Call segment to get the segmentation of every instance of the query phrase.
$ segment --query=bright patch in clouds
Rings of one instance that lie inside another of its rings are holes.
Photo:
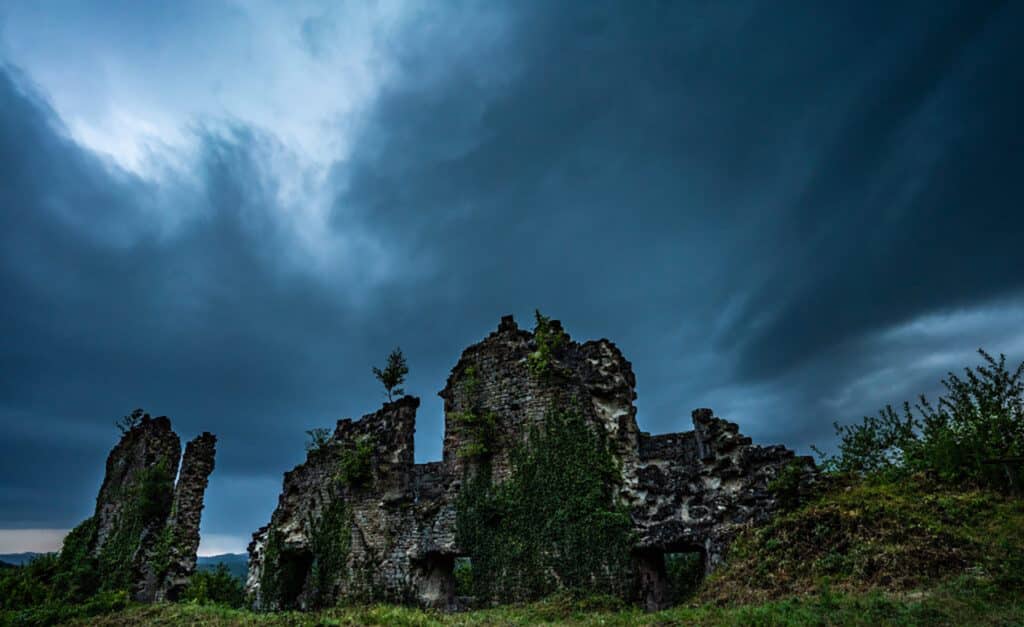
[[[189,129],[198,122],[238,122],[274,132],[275,136],[307,165],[322,167],[346,155],[356,117],[372,100],[391,69],[386,46],[405,13],[399,3],[338,3],[317,8],[299,3],[175,3],[173,13],[155,16],[165,10],[145,3],[108,12],[99,7],[69,6],[62,9],[26,3],[7,9],[2,34],[6,56],[29,73],[48,96],[77,141],[113,158],[121,167],[150,176],[152,154],[185,148],[190,140]],[[144,22],[147,28],[138,31],[136,22]],[[37,44],[46,39],[46,50]]]

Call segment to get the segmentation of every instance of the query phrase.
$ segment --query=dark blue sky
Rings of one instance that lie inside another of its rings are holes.
[[[221,438],[203,523],[204,551],[239,550],[273,510],[283,472],[303,459],[304,430],[374,410],[383,399],[369,369],[399,343],[410,361],[409,392],[421,397],[416,459],[439,459],[442,431],[440,388],[463,348],[485,336],[507,312],[526,325],[535,307],[561,320],[576,339],[610,337],[635,365],[641,428],[654,432],[687,430],[690,409],[708,405],[762,442],[782,442],[801,450],[832,443],[832,425],[937,388],[945,371],[974,363],[978,346],[1024,358],[1024,139],[1023,4],[1006,2],[929,2],[912,3],[702,2],[196,3],[0,2],[0,549],[32,548],[90,514],[106,454],[119,436],[112,421],[137,406],[169,416],[184,439],[209,429]]]

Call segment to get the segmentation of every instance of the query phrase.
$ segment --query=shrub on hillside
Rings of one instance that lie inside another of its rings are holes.
[[[1024,480],[1024,361],[1012,372],[1006,368],[1004,354],[997,360],[983,350],[978,350],[986,364],[966,370],[963,378],[951,372],[942,382],[947,391],[934,405],[922,394],[913,409],[908,401],[900,414],[890,405],[880,411],[878,417],[865,417],[862,422],[844,426],[835,424],[840,441],[838,456],[822,456],[824,469],[863,476],[902,476],[916,472],[931,473],[946,483],[966,483],[1008,491],[1021,491]]]
[[[201,604],[210,604],[225,605],[236,608],[242,607],[245,603],[245,592],[241,581],[232,575],[225,564],[219,562],[213,570],[207,571],[196,571],[191,577],[188,585],[182,594],[181,600]]]

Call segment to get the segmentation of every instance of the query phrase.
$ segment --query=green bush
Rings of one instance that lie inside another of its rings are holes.
[[[546,378],[551,375],[554,356],[554,352],[566,344],[568,338],[560,326],[552,322],[550,318],[542,315],[539,310],[535,310],[535,317],[534,340],[537,348],[527,356],[527,364],[530,371],[536,378]]]
[[[188,585],[182,593],[181,601],[202,604],[217,604],[237,608],[241,607],[245,604],[246,598],[242,582],[231,574],[226,565],[220,563],[212,570],[196,571],[191,577]]]
[[[803,464],[795,460],[788,463],[780,469],[779,474],[769,482],[767,488],[777,500],[779,508],[783,511],[789,511],[799,506],[804,499],[801,489],[801,485],[804,475],[805,469]]]
[[[455,583],[455,594],[458,596],[465,596],[472,595],[474,587],[473,584],[473,573],[471,560],[467,558],[456,558],[453,570],[453,575]]]
[[[690,599],[697,591],[704,577],[704,561],[702,555],[697,552],[666,554],[665,559],[666,577],[672,591],[672,603],[677,604]]]
[[[951,372],[942,382],[947,391],[933,405],[923,394],[915,406],[904,402],[902,414],[889,406],[880,411],[878,417],[866,417],[859,423],[835,427],[840,440],[838,454],[834,456],[821,455],[826,470],[865,476],[880,475],[894,478],[916,472],[929,472],[945,483],[966,483],[1007,491],[1021,491],[1024,479],[1024,362],[1012,373],[1005,367],[1005,354],[997,360],[983,350],[978,350],[986,364],[966,370],[963,378]]]
[[[341,451],[337,479],[345,485],[352,487],[360,485],[370,478],[372,467],[372,457],[376,444],[372,436],[368,435],[359,436],[352,444],[348,445]]]

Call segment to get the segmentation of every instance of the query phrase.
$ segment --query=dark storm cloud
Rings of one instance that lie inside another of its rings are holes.
[[[280,149],[271,129],[200,130],[200,151],[189,175],[153,184],[116,169],[64,137],[55,113],[11,70],[0,79],[0,290],[2,463],[1,526],[65,526],[88,511],[106,451],[117,436],[109,422],[137,405],[170,415],[185,438],[207,428],[222,437],[204,530],[245,535],[265,521],[282,472],[301,459],[302,430],[372,410],[381,399],[367,368],[400,343],[413,367],[407,390],[422,397],[416,458],[440,457],[440,402],[435,395],[462,348],[493,330],[501,314],[514,312],[525,327],[534,307],[560,318],[576,339],[608,336],[621,346],[637,372],[641,427],[654,432],[687,429],[690,409],[710,405],[758,438],[802,447],[827,439],[833,419],[848,419],[933,388],[944,370],[967,362],[978,344],[1021,355],[1021,190],[1014,177],[1021,169],[1021,6],[999,3],[893,5],[665,2],[478,5],[455,11],[429,4],[392,43],[399,65],[361,121],[349,157],[334,166],[331,235],[380,242],[384,255],[358,249],[327,274],[310,269],[302,241],[279,213],[279,182],[265,164]],[[313,56],[331,44],[329,21],[308,20],[296,36]]]
[[[4,347],[0,361],[4,440],[2,458],[4,514],[6,525],[67,525],[83,513],[99,480],[104,454],[116,437],[111,420],[138,405],[170,415],[185,438],[207,428],[222,435],[218,461],[219,485],[229,485],[232,475],[277,474],[301,454],[301,429],[336,418],[341,394],[360,395],[347,388],[346,357],[364,371],[371,359],[347,334],[358,333],[356,313],[347,298],[282,261],[298,244],[273,216],[274,185],[256,160],[273,142],[244,127],[203,135],[195,185],[180,183],[157,188],[110,166],[65,138],[53,113],[7,70],[0,77],[0,156],[6,166],[0,174],[2,318]],[[165,210],[187,215],[179,228],[160,228]],[[376,391],[359,384],[363,407],[376,402]],[[265,512],[273,500],[251,506]]]
[[[640,9],[636,5],[538,6],[515,17],[513,32],[481,43],[471,58],[444,59],[433,40],[407,42],[403,76],[377,105],[347,174],[347,192],[338,205],[362,207],[409,249],[421,251],[437,268],[446,290],[425,295],[426,303],[443,295],[462,306],[459,316],[535,303],[558,314],[585,336],[610,334],[624,346],[640,371],[641,413],[651,428],[668,428],[715,385],[772,383],[805,372],[809,380],[785,393],[795,401],[771,430],[775,438],[831,421],[801,408],[803,392],[837,385],[868,365],[856,349],[875,332],[923,314],[976,304],[1021,289],[1018,245],[1024,217],[1013,175],[1021,166],[1020,102],[1020,45],[1014,33],[1022,11],[1005,3],[815,6],[665,3]],[[842,352],[847,359],[807,372],[824,355]]]

